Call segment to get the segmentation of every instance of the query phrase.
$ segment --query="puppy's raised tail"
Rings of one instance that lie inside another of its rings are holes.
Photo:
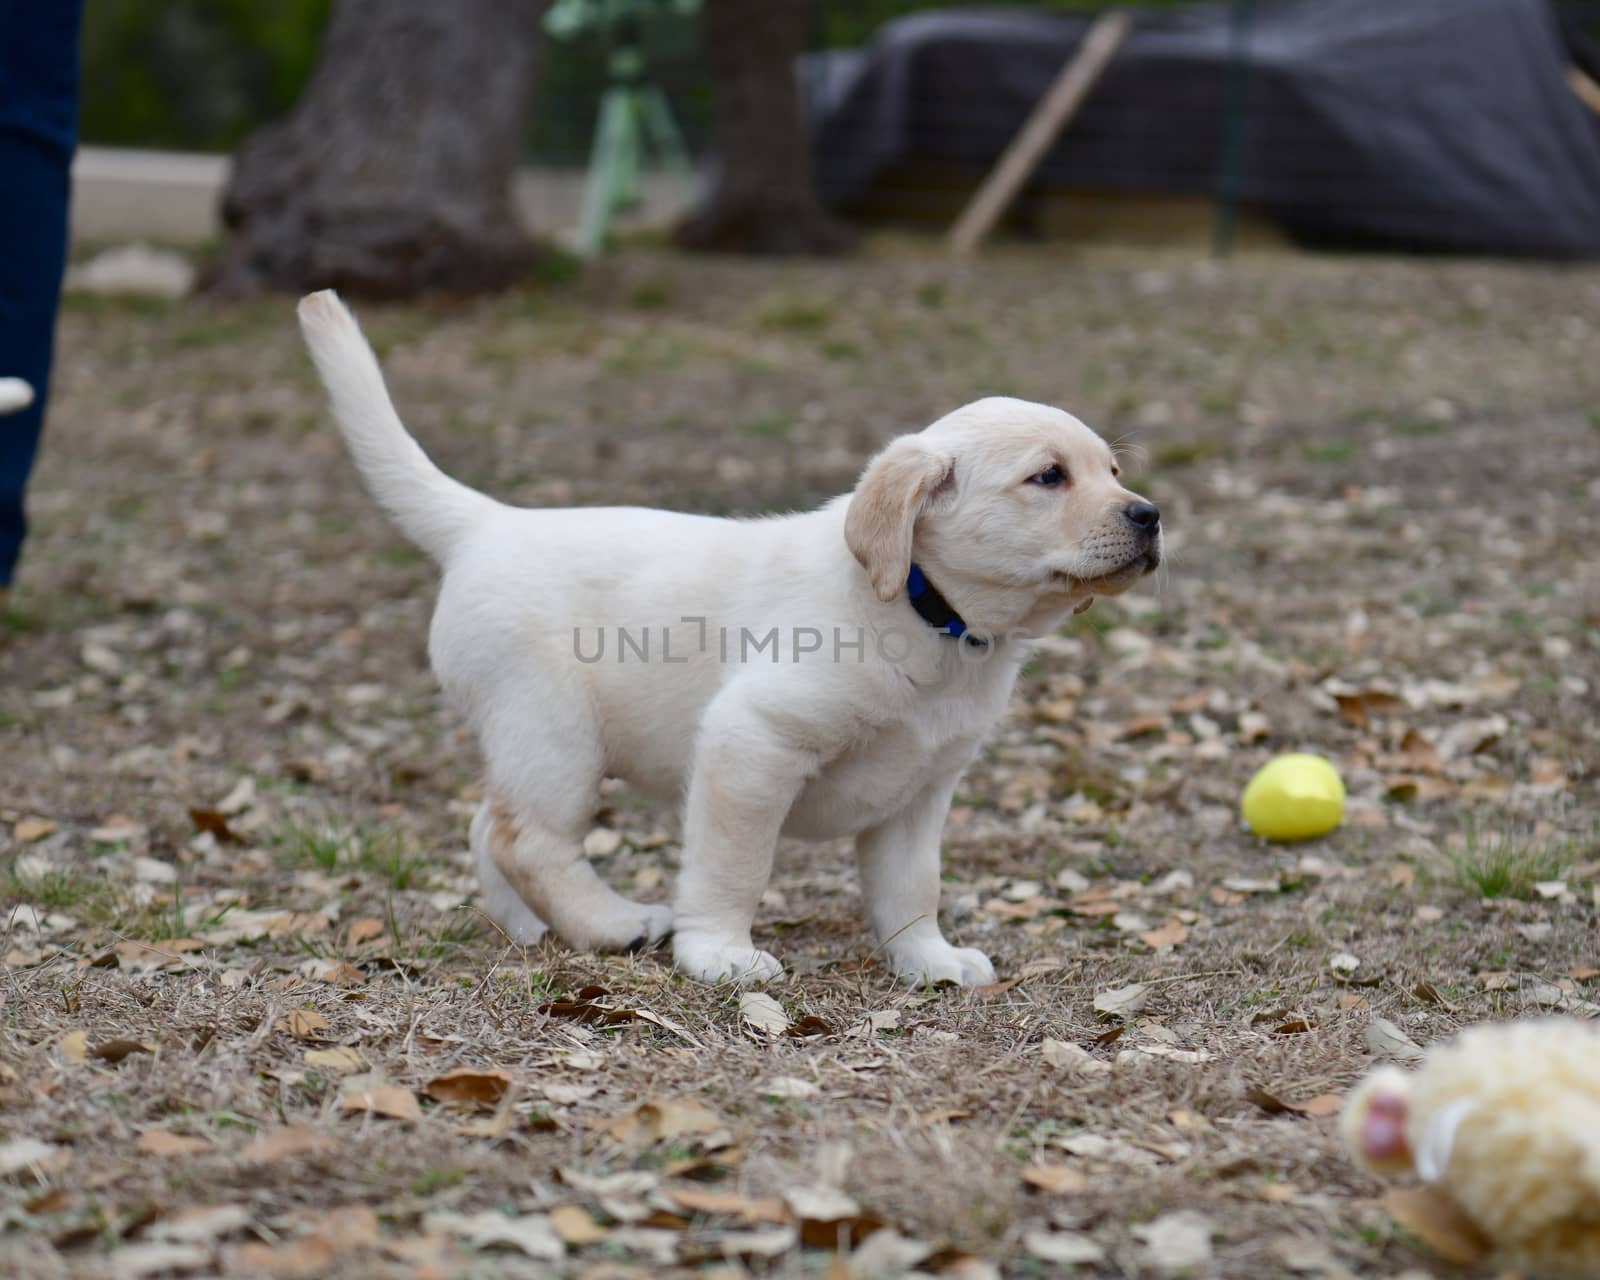
[[[404,534],[443,565],[466,533],[499,507],[498,503],[443,474],[405,429],[390,399],[378,361],[355,319],[334,291],[329,290],[306,295],[297,306],[300,326],[311,355],[330,396],[333,413],[371,493]]]

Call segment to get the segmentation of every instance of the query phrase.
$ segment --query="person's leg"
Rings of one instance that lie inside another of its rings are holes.
[[[27,409],[0,417],[0,592],[10,583],[24,534],[23,489],[33,462],[47,398],[57,302],[65,258],[71,158],[76,136],[79,25],[83,0],[0,0],[0,376],[21,377],[33,386],[36,398]]]

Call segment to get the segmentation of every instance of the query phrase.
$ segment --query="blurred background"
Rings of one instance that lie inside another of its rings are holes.
[[[1076,116],[1003,212],[1008,231],[1043,237],[1212,246],[1292,240],[1311,244],[1569,257],[1600,251],[1600,73],[1589,41],[1600,29],[1598,0],[1423,0],[1302,4],[1247,0],[1208,5],[1157,2],[1135,7],[1135,26]],[[905,0],[785,0],[791,23],[816,191],[827,209],[858,224],[947,230],[1082,38],[1095,7],[1069,0],[1026,7],[983,0],[952,7]],[[92,240],[131,234],[184,239],[215,236],[220,167],[182,158],[131,160],[104,147],[222,156],[295,106],[316,67],[332,0],[287,0],[267,7],[236,0],[97,0],[85,17],[78,235]],[[588,20],[558,37],[532,32],[541,47],[521,123],[518,199],[524,222],[544,236],[574,232],[603,96],[616,82],[617,21],[624,20],[697,168],[719,161],[715,101],[730,74],[708,48],[710,21],[698,6],[663,3],[579,4]],[[636,224],[666,226],[694,203],[696,187],[674,172],[648,173],[627,209]],[[757,61],[774,58],[744,31],[731,35]]]

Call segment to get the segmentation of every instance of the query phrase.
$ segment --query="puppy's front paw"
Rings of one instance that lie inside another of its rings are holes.
[[[749,983],[772,981],[781,977],[784,971],[777,959],[769,953],[737,942],[730,943],[711,937],[689,935],[679,932],[674,937],[674,963],[677,968],[688,975],[710,983],[728,982]]]
[[[611,900],[600,904],[585,914],[581,931],[568,928],[562,935],[571,945],[599,951],[636,952],[647,949],[670,934],[674,925],[670,907],[662,904],[640,904],[607,892]]]
[[[915,985],[936,985],[942,983],[952,983],[965,987],[992,984],[996,977],[992,963],[982,951],[972,948],[956,948],[941,939],[892,951],[889,958],[892,970],[900,979]]]
[[[629,949],[636,950],[645,948],[661,941],[673,932],[673,914],[671,908],[664,904],[634,904],[639,914],[643,935],[630,945]]]

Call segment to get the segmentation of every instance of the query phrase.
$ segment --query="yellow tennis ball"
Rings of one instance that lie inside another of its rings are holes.
[[[1254,832],[1267,839],[1286,842],[1309,839],[1326,834],[1338,827],[1343,817],[1345,788],[1334,766],[1325,758],[1303,752],[1274,757],[1258,770],[1242,793],[1241,814]]]

